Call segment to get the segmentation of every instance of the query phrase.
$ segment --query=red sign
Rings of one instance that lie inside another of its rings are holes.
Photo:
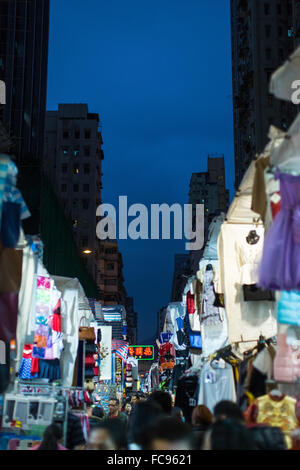
[[[154,346],[152,345],[145,345],[139,346],[133,345],[135,346],[129,346],[128,356],[140,360],[153,360],[154,358]]]

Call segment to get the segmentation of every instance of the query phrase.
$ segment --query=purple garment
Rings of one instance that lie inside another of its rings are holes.
[[[295,176],[288,174],[282,173],[278,171],[275,175],[275,179],[280,179],[281,206],[281,210],[276,216],[265,237],[263,253],[260,266],[259,281],[259,286],[264,289],[279,290],[300,290],[300,176]]]

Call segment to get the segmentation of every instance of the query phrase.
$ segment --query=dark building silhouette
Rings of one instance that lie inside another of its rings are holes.
[[[8,132],[14,139],[15,145],[11,152],[15,155],[16,163],[19,169],[19,180],[18,185],[33,216],[24,222],[24,228],[27,233],[40,233],[41,167],[41,158],[43,154],[44,130],[46,106],[47,78],[49,27],[49,0],[0,0],[0,80],[5,81],[6,91],[6,104],[2,106],[1,117]]]
[[[272,73],[285,62],[299,43],[300,19],[299,0],[289,0],[266,1],[258,0],[231,0],[231,22],[232,66],[233,94],[235,177],[235,188],[237,189],[249,165],[256,153],[261,153],[268,141],[268,135],[270,124],[286,131],[295,117],[297,109],[295,105],[276,98],[269,93],[269,84]]]

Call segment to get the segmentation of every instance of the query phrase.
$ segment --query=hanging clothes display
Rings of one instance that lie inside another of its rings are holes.
[[[280,294],[280,298],[277,304],[277,319],[279,323],[284,324],[288,324],[298,326],[300,326],[300,314],[299,316],[300,308],[300,292],[296,291],[282,291]]]
[[[182,302],[173,302],[168,305],[167,310],[167,315],[170,319],[170,323],[173,329],[173,335],[169,340],[174,346],[176,351],[187,351],[186,336],[184,330],[184,325],[185,311],[186,305]]]
[[[221,226],[225,219],[225,214],[223,213],[213,219],[209,227],[208,241],[204,248],[203,257],[200,261],[197,277],[202,287],[200,295],[200,313],[202,344],[202,352],[205,357],[222,348],[228,344],[228,330],[227,319],[225,310],[224,295],[219,292],[219,265],[217,243]]]
[[[179,379],[177,389],[176,388],[175,406],[181,408],[184,416],[187,423],[191,423],[191,417],[193,409],[197,406],[197,400],[199,391],[198,382],[199,380],[198,375],[185,375]]]
[[[274,361],[274,379],[280,381],[293,383],[297,382],[300,377],[300,345],[299,336],[300,328],[289,326],[279,324],[279,329],[277,339],[277,352]],[[293,336],[296,336],[295,341],[293,341]]]
[[[275,219],[266,236],[260,270],[259,284],[262,288],[276,290],[300,290],[300,208],[300,176],[294,176],[276,171],[275,178],[280,180],[281,203],[281,210]]]
[[[254,161],[245,174],[239,189],[227,213],[227,220],[222,224],[218,241],[218,254],[220,265],[220,279],[219,286],[220,292],[224,294],[228,325],[228,339],[230,344],[240,340],[242,335],[245,341],[258,339],[260,335],[269,338],[276,335],[277,330],[275,302],[269,301],[245,301],[243,286],[246,282],[253,285],[258,282],[258,269],[264,241],[264,229],[262,224],[257,221],[257,216],[251,209],[252,190],[255,167]],[[254,249],[246,240],[251,231],[255,231],[259,239]]]
[[[200,383],[198,399],[198,405],[204,405],[208,407],[212,413],[216,404],[222,400],[227,400],[236,402],[236,392],[233,371],[232,366],[226,363],[223,359],[218,360],[214,360],[210,363],[209,361],[205,363],[201,370],[200,377]]]
[[[77,278],[70,278],[58,276],[53,276],[53,279],[57,288],[62,293],[61,304],[61,321],[64,334],[63,339],[63,344],[64,348],[61,357],[61,370],[63,385],[66,387],[71,387],[73,382],[74,369],[76,360],[78,345],[78,330],[81,317],[84,317],[93,322],[94,318],[88,300],[80,283]]]
[[[260,423],[281,428],[285,435],[287,445],[289,449],[291,445],[290,433],[299,426],[299,422],[297,416],[299,413],[297,409],[297,400],[284,394],[272,396],[272,392],[270,393],[258,398],[248,409],[245,414],[247,423]]]

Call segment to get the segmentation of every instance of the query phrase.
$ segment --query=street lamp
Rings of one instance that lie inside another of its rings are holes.
[[[91,254],[92,252],[92,250],[88,249],[86,249],[81,252],[84,254]]]

